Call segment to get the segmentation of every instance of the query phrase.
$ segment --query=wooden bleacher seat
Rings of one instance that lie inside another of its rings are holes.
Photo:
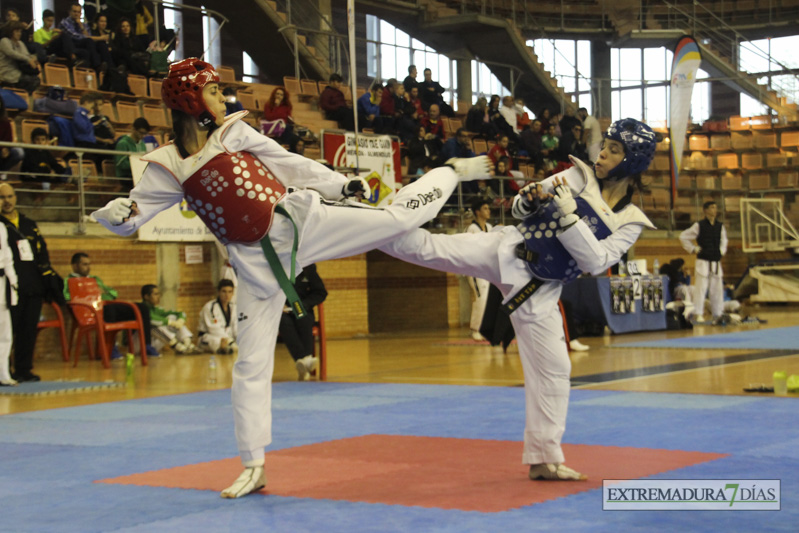
[[[80,172],[80,168],[79,163],[77,159],[72,159],[68,161],[68,166],[72,171],[72,176],[98,177],[98,172],[94,162],[90,160],[84,158],[82,162],[82,166],[83,172]]]
[[[780,136],[780,147],[799,147],[799,131],[783,131]]]
[[[68,88],[73,86],[70,77],[70,70],[64,65],[52,63],[46,63],[43,67],[43,74],[47,85],[57,85]]]
[[[163,80],[158,78],[149,78],[148,82],[149,88],[149,93],[152,98],[161,99],[161,89]]]
[[[486,141],[483,139],[473,138],[474,152],[477,154],[482,154],[487,153],[488,147]]]
[[[49,126],[47,121],[37,119],[25,118],[21,121],[20,136],[22,142],[27,143],[31,143],[31,135],[32,131],[36,128],[42,128],[49,132]]]
[[[302,79],[300,82],[300,94],[307,96],[315,97],[319,95],[319,92],[316,80]]]
[[[136,96],[141,97],[148,97],[148,85],[147,78],[144,76],[129,74],[128,77],[128,83],[132,93]],[[160,98],[160,93],[157,97]]]
[[[254,93],[250,91],[240,90],[237,93],[237,98],[244,108],[248,110],[259,110]]]
[[[766,153],[766,164],[767,168],[785,168],[787,165],[787,155],[777,152],[772,153]]]
[[[317,84],[318,91],[320,95],[324,90],[327,87],[328,83],[327,81],[318,81]]]
[[[690,135],[688,146],[690,151],[706,151],[710,149],[709,140],[708,135]]]
[[[769,172],[754,172],[749,175],[749,190],[758,190],[767,189],[771,188],[771,176]]]
[[[777,137],[776,132],[770,131],[766,132],[757,132],[753,135],[755,148],[760,149],[777,149]]]
[[[169,123],[164,109],[161,105],[151,104],[146,104],[142,106],[142,112],[144,117],[152,127],[163,128],[170,128]]]
[[[102,177],[116,177],[115,166],[115,162],[112,160],[102,160]]]
[[[760,115],[758,116],[754,116],[749,119],[750,128],[754,130],[768,130],[772,129],[772,117],[769,115]]]
[[[237,82],[234,69],[232,67],[222,66],[220,65],[215,68],[220,77],[220,80],[224,83],[233,83]]]
[[[710,136],[710,149],[720,151],[728,151],[732,148],[731,143],[731,138],[729,134],[715,134]]]
[[[799,171],[793,170],[785,170],[778,173],[777,186],[779,188],[796,188],[799,184]]]
[[[652,199],[654,204],[654,208],[658,210],[668,209],[670,204],[670,194],[668,190],[662,189],[652,189]]]
[[[717,189],[715,176],[710,175],[706,174],[700,174],[696,176],[696,188],[700,190],[715,190]]]
[[[97,79],[97,75],[93,69],[78,67],[72,69],[74,84],[74,88],[89,91],[97,91],[101,81]]]
[[[457,131],[459,129],[463,127],[463,123],[460,119],[450,118],[449,121],[449,128],[450,128],[449,132],[450,132],[454,135]]]
[[[289,94],[295,96],[301,94],[301,88],[300,81],[296,77],[288,76],[283,76],[283,84]]]
[[[763,158],[761,153],[755,152],[746,152],[741,154],[741,168],[749,170],[755,170],[763,168]]]
[[[730,137],[731,143],[731,148],[735,150],[746,150],[754,148],[754,136],[750,133],[732,132]]]
[[[750,129],[750,121],[748,117],[732,116],[729,119],[729,129],[733,131],[742,131]]]
[[[737,173],[734,174],[728,171],[721,179],[721,190],[732,190],[739,191],[743,188],[742,185],[742,178],[741,174]]]
[[[736,213],[740,212],[740,203],[741,197],[737,196],[731,197],[724,197],[724,207],[725,213]]]
[[[717,168],[722,169],[738,169],[739,167],[738,154],[734,153],[722,153],[717,155]]]
[[[116,106],[117,122],[125,124],[131,124],[134,120],[142,116],[138,104],[131,102],[121,101],[117,101]]]

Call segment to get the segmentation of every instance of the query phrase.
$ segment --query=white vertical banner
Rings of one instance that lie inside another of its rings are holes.
[[[347,0],[347,10],[348,32],[349,47],[350,77],[351,94],[352,100],[356,143],[358,138],[357,134],[358,130],[357,87],[356,49],[355,28],[355,15],[354,0]],[[355,160],[355,164],[356,168],[360,166],[358,160],[358,156],[356,151]]]
[[[692,37],[686,36],[679,40],[674,50],[671,76],[669,128],[671,156],[670,160],[671,178],[672,208],[674,204],[679,176],[679,171],[684,148],[692,98],[692,92],[696,78],[696,74],[701,64],[701,54],[697,43]]]
[[[392,148],[392,139],[388,135],[358,136],[348,131],[345,135],[346,159],[346,166],[359,168],[358,176],[364,179],[369,185],[371,193],[370,197],[366,199],[368,203],[374,206],[384,206],[390,203],[395,195],[394,185],[395,179],[394,156]]]

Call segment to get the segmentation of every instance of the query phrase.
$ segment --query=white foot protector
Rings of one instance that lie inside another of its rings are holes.
[[[539,464],[530,466],[529,477],[532,480],[576,481],[584,481],[589,478],[585,475],[580,473],[562,464]]]
[[[263,466],[247,467],[231,486],[223,490],[220,494],[221,498],[233,499],[242,497],[259,490],[265,486],[266,480]]]
[[[569,345],[571,350],[574,351],[580,351],[580,352],[589,350],[589,346],[582,344],[578,339],[574,339],[570,341]]]
[[[470,158],[451,158],[445,163],[452,166],[459,177],[460,181],[469,181],[487,178],[492,168],[491,160],[486,156],[479,156]]]

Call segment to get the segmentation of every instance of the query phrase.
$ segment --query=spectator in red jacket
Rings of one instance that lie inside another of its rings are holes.
[[[506,157],[508,161],[506,166],[508,171],[513,169],[513,161],[510,153],[508,150],[509,140],[509,136],[505,134],[501,134],[499,138],[498,143],[491,147],[487,154],[495,166],[502,157]]]
[[[292,105],[290,101],[290,95],[285,87],[279,86],[273,90],[267,103],[265,104],[262,125],[263,133],[268,136],[277,140],[282,144],[290,144],[293,136],[293,127],[294,121],[292,115]]]
[[[330,76],[328,84],[322,92],[320,96],[319,106],[325,113],[326,119],[337,121],[340,128],[350,131],[354,131],[354,120],[352,114],[352,105],[348,104],[341,89],[343,78],[338,74],[335,73]]]
[[[380,115],[382,123],[382,133],[392,133],[396,132],[396,124],[398,117],[396,109],[396,103],[395,96],[397,88],[399,84],[396,79],[392,78],[386,82],[386,86],[382,90],[382,99],[380,102]]]
[[[443,121],[441,120],[439,106],[436,104],[431,104],[428,110],[428,115],[421,120],[421,125],[425,127],[428,132],[434,135],[443,141],[446,139],[446,133],[444,127]]]

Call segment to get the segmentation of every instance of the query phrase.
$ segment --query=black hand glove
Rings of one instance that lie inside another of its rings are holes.
[[[368,188],[368,184],[361,178],[357,178],[349,181],[342,189],[342,194],[345,198],[349,198],[360,194],[361,197],[368,197],[370,192]]]

